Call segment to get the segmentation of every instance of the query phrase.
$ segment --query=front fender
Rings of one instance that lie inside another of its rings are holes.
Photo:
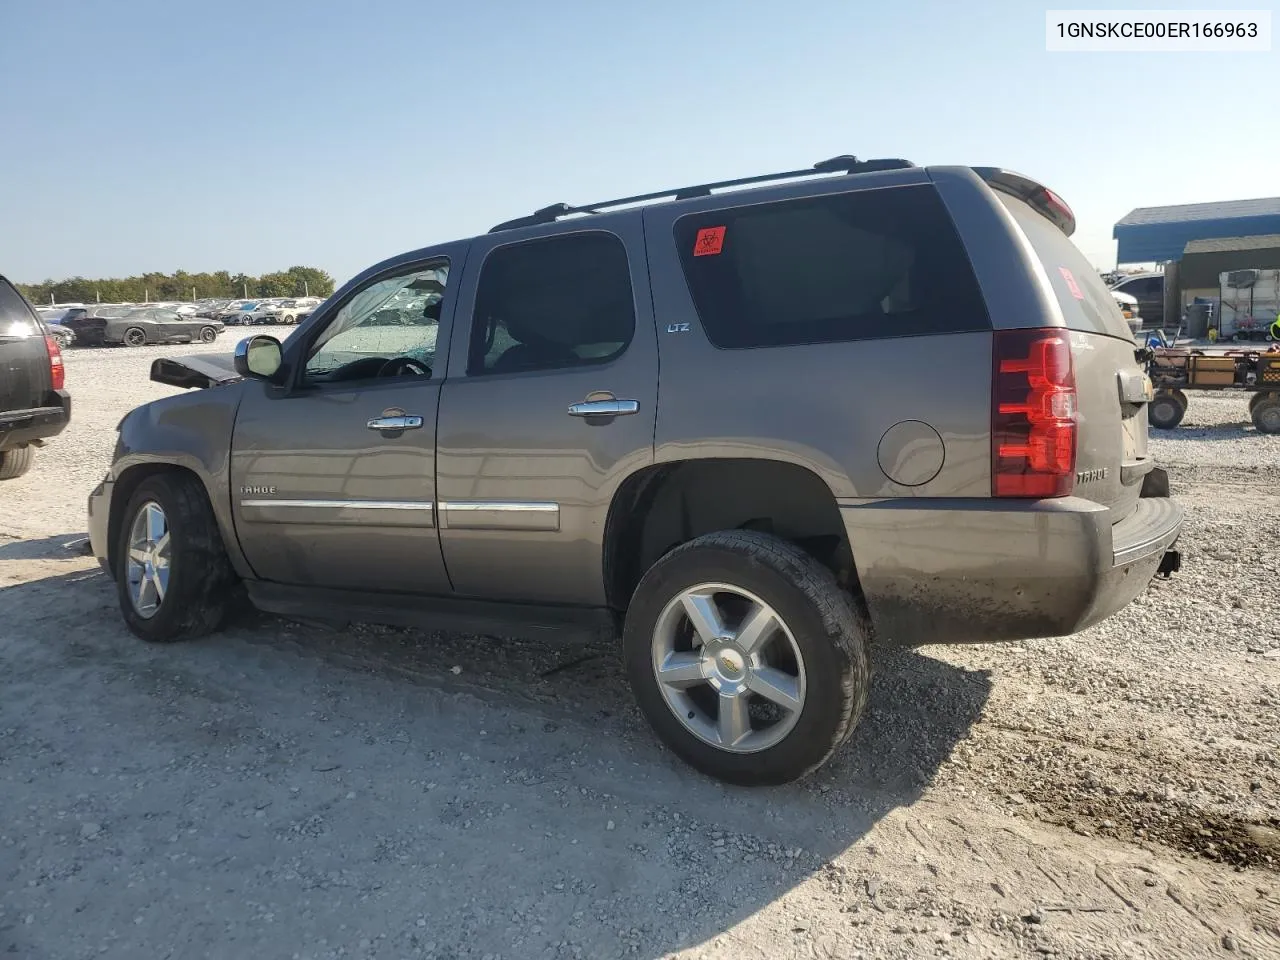
[[[114,486],[112,513],[123,507],[135,484],[129,478],[145,475],[161,465],[181,468],[192,472],[204,485],[233,567],[241,577],[251,577],[252,573],[239,547],[231,511],[230,480],[230,451],[236,415],[242,394],[242,384],[232,383],[215,390],[200,390],[169,397],[135,408],[120,421],[116,450],[109,476]]]

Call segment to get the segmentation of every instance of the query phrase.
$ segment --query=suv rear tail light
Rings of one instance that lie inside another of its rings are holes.
[[[992,494],[997,497],[1047,498],[1069,495],[1073,489],[1077,438],[1077,394],[1068,332],[1059,328],[995,331],[994,338],[992,406]]]
[[[45,340],[50,366],[50,373],[52,384],[52,389],[57,390],[63,389],[65,384],[65,371],[63,358],[56,339],[51,335],[46,335]]]

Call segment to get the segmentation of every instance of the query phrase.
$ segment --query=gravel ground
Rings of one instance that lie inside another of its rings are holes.
[[[704,780],[661,749],[636,712],[612,646],[580,647],[375,628],[335,631],[256,616],[209,640],[170,647],[141,645],[121,625],[112,586],[74,546],[84,530],[84,496],[107,468],[117,420],[129,407],[171,391],[145,379],[155,355],[229,349],[234,330],[212,346],[70,351],[66,365],[76,404],[72,427],[39,455],[33,473],[0,489],[0,949],[20,958],[783,957],[1280,957],[1280,598],[1268,587],[1280,573],[1277,473],[1280,438],[1255,435],[1242,398],[1194,395],[1184,427],[1152,441],[1188,511],[1183,571],[1110,620],[1071,639],[974,648],[938,646],[880,656],[870,713],[849,747],[810,781],[782,789],[742,790]]]

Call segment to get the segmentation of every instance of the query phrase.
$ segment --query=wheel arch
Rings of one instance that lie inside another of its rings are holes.
[[[109,324],[104,331],[104,342],[110,342],[122,344],[127,344],[127,334],[130,329],[139,329],[143,331],[144,337],[144,345],[150,343],[152,338],[145,325],[136,321],[126,322],[122,321],[114,326]]]
[[[124,511],[133,495],[140,485],[150,478],[165,474],[186,474],[196,479],[209,501],[228,557],[236,574],[244,578],[253,576],[238,549],[238,542],[225,511],[221,509],[208,477],[198,465],[173,456],[172,458],[139,460],[121,467],[117,465],[108,513],[107,560],[111,571],[116,570],[117,546],[124,519]]]
[[[835,494],[819,475],[805,466],[776,458],[694,458],[651,465],[634,472],[620,484],[612,500],[605,525],[603,559],[606,596],[612,609],[625,610],[642,576],[654,562],[674,547],[707,533],[729,529],[747,529],[773,533],[794,542],[829,568],[844,587],[857,585],[852,553]]]

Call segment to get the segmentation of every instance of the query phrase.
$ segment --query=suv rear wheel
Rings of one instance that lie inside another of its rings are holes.
[[[202,636],[220,628],[230,608],[235,579],[203,485],[192,475],[168,472],[148,479],[141,483],[127,504],[117,543],[115,576],[122,614],[132,632],[146,641],[165,642]]]
[[[34,458],[35,447],[29,445],[23,446],[0,452],[0,480],[14,479],[23,475],[29,470]]]
[[[779,784],[800,778],[822,765],[853,731],[867,703],[869,626],[851,596],[839,587],[830,571],[793,544],[771,535],[745,531],[727,531],[701,536],[670,551],[646,573],[636,591],[626,618],[623,643],[627,670],[640,707],[663,741],[681,758],[708,775],[739,785]]]

